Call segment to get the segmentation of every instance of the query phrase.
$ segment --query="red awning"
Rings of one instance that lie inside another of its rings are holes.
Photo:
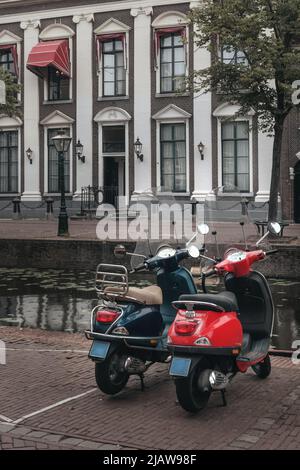
[[[59,40],[55,41],[49,41],[41,42],[34,46],[29,55],[27,63],[27,68],[31,71],[38,76],[43,78],[47,72],[48,67],[53,67],[64,75],[70,78],[70,64],[69,49],[68,40]]]

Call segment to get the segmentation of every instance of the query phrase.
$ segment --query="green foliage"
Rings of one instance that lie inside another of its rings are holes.
[[[242,115],[251,109],[256,112],[262,130],[268,132],[274,130],[274,120],[282,124],[293,106],[292,99],[293,88],[292,83],[300,78],[300,0],[203,0],[200,8],[193,10],[190,16],[196,30],[194,39],[196,44],[201,47],[207,47],[212,55],[212,62],[210,67],[199,71],[195,71],[190,81],[195,90],[204,92],[212,90],[225,95],[227,101],[240,103]],[[243,51],[247,59],[247,63],[229,64],[222,63],[219,56],[221,45]],[[298,42],[299,48],[295,47]]]
[[[6,115],[10,117],[14,116],[21,117],[21,110],[18,104],[18,100],[17,96],[21,89],[20,85],[17,84],[16,79],[12,74],[0,68],[0,80],[4,81],[6,85],[6,104],[0,104],[0,114]]]

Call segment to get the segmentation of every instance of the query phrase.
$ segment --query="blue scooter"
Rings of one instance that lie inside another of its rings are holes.
[[[171,303],[176,301],[184,294],[196,294],[197,290],[192,276],[188,270],[178,264],[189,257],[198,258],[200,253],[196,245],[185,249],[175,249],[165,244],[158,249],[155,256],[143,257],[143,262],[136,267],[131,273],[135,273],[144,270],[155,273],[157,278],[157,285],[141,288],[129,287],[128,280],[128,271],[125,266],[101,264],[97,267],[96,280],[96,288],[102,303],[92,310],[90,329],[85,332],[87,339],[94,340],[89,353],[89,358],[95,362],[95,376],[97,385],[102,392],[111,395],[117,394],[125,387],[130,376],[135,375],[140,376],[142,389],[144,388],[144,374],[150,366],[157,362],[162,363],[166,362],[170,355],[167,348],[167,335],[169,328],[176,316],[176,312]],[[132,254],[126,252],[125,246],[117,245],[114,251],[116,257],[121,257]]]

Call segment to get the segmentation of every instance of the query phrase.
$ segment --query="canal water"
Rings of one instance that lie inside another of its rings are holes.
[[[94,287],[94,272],[88,271],[70,271],[27,269],[18,269],[0,268],[0,326],[16,326],[20,328],[37,328],[55,331],[80,332],[89,326],[90,311],[98,302]],[[300,282],[273,279],[269,280],[275,306],[275,321],[273,347],[281,349],[291,349],[292,344],[296,339],[300,340]],[[132,284],[141,287],[151,283],[151,280],[145,281],[143,277],[132,278]]]

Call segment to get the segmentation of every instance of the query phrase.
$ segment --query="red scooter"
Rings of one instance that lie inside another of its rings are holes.
[[[177,309],[177,316],[168,333],[168,348],[173,356],[170,368],[170,374],[175,380],[176,392],[179,403],[186,411],[195,413],[207,406],[212,391],[221,391],[224,407],[226,403],[225,391],[232,378],[239,372],[245,373],[251,367],[258,376],[263,379],[269,376],[271,369],[269,350],[273,327],[274,311],[272,296],[267,281],[262,274],[251,269],[252,264],[262,260],[278,250],[268,251],[257,250],[248,252],[232,248],[225,253],[224,260],[220,262],[212,260],[214,267],[202,275],[202,286],[205,294],[193,295],[184,295],[172,305]],[[207,294],[205,279],[215,274],[224,276],[225,291],[218,294]],[[277,234],[280,230],[280,224],[274,223],[269,225],[269,231]],[[266,234],[257,245],[264,239]]]

